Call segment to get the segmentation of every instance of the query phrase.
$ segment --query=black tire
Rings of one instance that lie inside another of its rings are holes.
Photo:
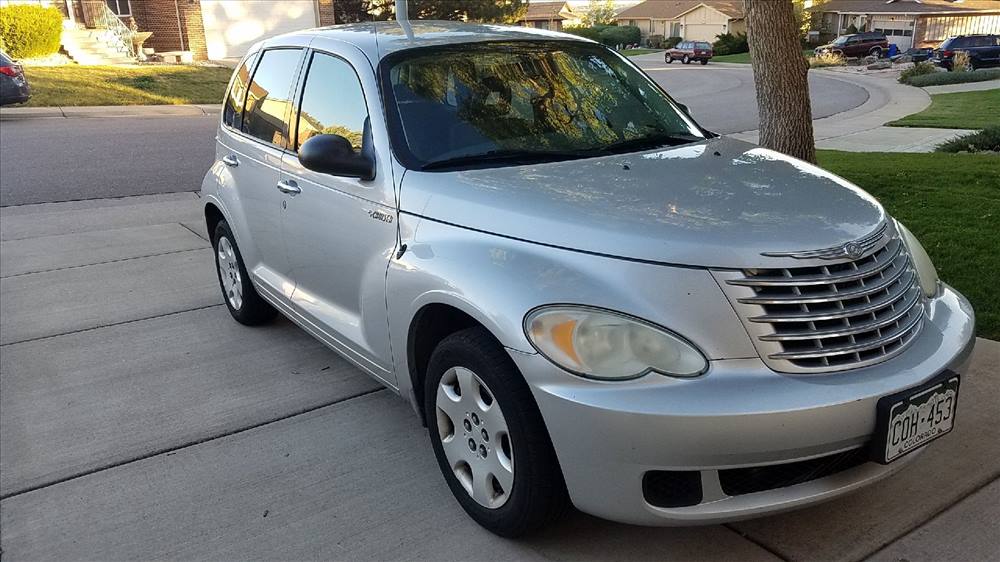
[[[268,323],[275,318],[277,312],[271,305],[261,298],[254,288],[247,271],[231,228],[225,220],[221,220],[217,225],[212,238],[212,242],[215,258],[217,274],[225,304],[233,318],[241,324],[252,326]],[[224,282],[222,270],[219,266],[220,262],[220,246],[224,238],[228,241],[235,256],[235,263],[242,292],[242,301],[238,308],[232,303]]]
[[[688,55],[684,55],[682,59],[682,63],[684,64],[688,64],[690,63],[690,59]]]
[[[707,65],[708,63],[708,59],[701,59],[700,62],[701,65]]]
[[[667,54],[664,59],[666,64],[671,64],[673,61],[674,60],[671,55]]]
[[[455,498],[470,517],[489,531],[504,537],[517,537],[537,530],[557,519],[567,508],[569,501],[561,471],[546,428],[527,384],[511,359],[488,331],[480,326],[457,332],[445,338],[433,352],[429,362],[424,387],[424,408],[430,439],[442,473]],[[445,455],[438,428],[436,397],[437,389],[443,375],[452,367],[463,367],[472,371],[490,389],[506,420],[514,459],[513,489],[505,503],[498,508],[489,508],[475,501],[458,480]]]
[[[870,50],[869,54],[876,57],[877,59],[881,59],[883,54],[883,50],[879,47],[875,47]]]

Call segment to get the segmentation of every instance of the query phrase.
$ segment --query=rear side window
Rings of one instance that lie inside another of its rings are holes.
[[[347,138],[356,150],[360,149],[364,122],[367,116],[367,112],[361,84],[356,73],[349,63],[337,57],[321,53],[315,53],[310,64],[303,91],[297,127],[296,149],[313,136],[319,134],[335,134]]]
[[[223,121],[225,125],[239,129],[242,123],[243,108],[247,87],[250,77],[250,72],[257,57],[257,53],[252,53],[244,62],[236,72],[226,99],[223,111]]]
[[[302,49],[277,49],[265,51],[262,55],[247,92],[242,127],[242,131],[256,138],[281,148],[289,148],[288,127],[287,120],[290,112],[292,91],[302,52]]]

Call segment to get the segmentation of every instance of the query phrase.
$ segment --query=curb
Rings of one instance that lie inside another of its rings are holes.
[[[1,121],[45,118],[93,118],[126,117],[181,116],[196,116],[217,115],[221,113],[221,104],[185,104],[183,105],[143,105],[121,106],[76,106],[52,107],[0,108],[0,117]]]

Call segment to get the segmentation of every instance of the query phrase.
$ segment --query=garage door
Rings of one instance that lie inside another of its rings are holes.
[[[873,31],[880,32],[885,34],[889,42],[896,45],[900,51],[904,51],[912,47],[913,43],[914,19],[901,16],[873,16],[871,27]]]
[[[283,33],[316,27],[317,23],[314,0],[202,0],[201,5],[208,55],[209,59],[221,59],[229,57],[238,57],[244,54],[251,45],[259,40]]]
[[[690,40],[714,42],[719,34],[725,33],[725,27],[717,24],[687,24],[684,28],[684,40]]]

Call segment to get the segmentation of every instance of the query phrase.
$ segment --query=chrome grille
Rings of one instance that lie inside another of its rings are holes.
[[[746,270],[741,272],[717,272],[727,293],[754,339],[762,358],[775,370],[790,372],[826,372],[855,368],[883,361],[899,353],[915,338],[922,326],[923,303],[919,282],[903,243],[897,236],[892,236],[880,248],[868,248],[867,255],[852,261],[806,267]]]

